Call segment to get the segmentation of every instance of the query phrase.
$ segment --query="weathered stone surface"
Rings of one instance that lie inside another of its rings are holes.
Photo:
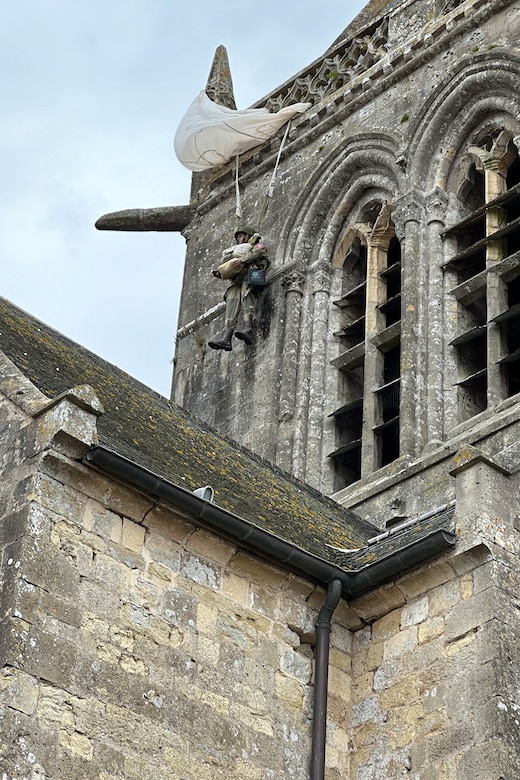
[[[415,780],[513,780],[519,756],[520,627],[518,622],[519,546],[518,398],[509,396],[499,364],[504,337],[494,319],[507,307],[505,287],[518,277],[518,259],[497,260],[475,279],[458,280],[448,263],[457,251],[457,239],[444,231],[472,211],[464,195],[476,173],[468,147],[493,146],[497,129],[519,138],[517,7],[503,0],[372,2],[326,56],[267,98],[272,108],[295,99],[295,89],[308,88],[316,102],[307,116],[295,122],[282,158],[272,206],[262,227],[272,258],[270,286],[260,299],[256,345],[248,350],[233,342],[233,358],[199,348],[220,322],[222,289],[207,283],[214,247],[231,232],[229,218],[234,210],[234,181],[229,167],[196,180],[198,232],[192,231],[194,210],[111,215],[110,226],[170,229],[176,220],[190,237],[178,337],[175,398],[207,422],[351,507],[395,541],[396,524],[444,508],[455,499],[456,549],[417,566],[411,549],[391,548],[399,558],[398,573],[383,559],[381,579],[348,605],[342,600],[334,615],[330,642],[327,780],[395,780],[408,775]],[[2,717],[0,760],[6,780],[129,780],[151,776],[160,780],[274,780],[309,777],[316,618],[325,598],[325,589],[198,526],[197,520],[78,461],[95,438],[99,405],[85,387],[50,401],[4,360],[0,388],[0,552],[2,568],[0,713]],[[370,244],[364,376],[353,389],[346,336],[337,336],[346,313],[333,303],[349,290],[358,256],[342,274],[353,225],[361,223],[358,233]],[[487,408],[478,410],[459,385],[462,354],[455,343],[465,325],[464,302],[474,304],[484,289],[488,322]],[[362,426],[363,476],[348,486],[329,455],[344,444],[331,413],[355,399],[354,389],[365,395]],[[400,456],[380,463],[381,386],[386,356],[400,342]],[[274,162],[274,143],[241,160],[244,211],[253,218]],[[394,233],[401,245],[401,320],[389,323],[382,308],[388,287],[385,245]],[[301,527],[316,535],[312,520],[296,500],[289,517],[306,516]],[[393,225],[383,223],[382,201],[394,203]]]
[[[39,684],[38,679],[16,669],[7,667],[2,670],[0,681],[0,689],[5,705],[13,709],[28,715],[33,715],[35,711],[38,700],[39,690]]]
[[[381,616],[386,614],[391,610],[403,605],[405,602],[402,592],[393,584],[382,587],[376,598],[374,592],[370,592],[363,596],[351,602],[351,606],[360,617],[367,622],[371,622]]]
[[[20,548],[20,557],[13,565],[18,568],[19,576],[29,583],[48,589],[50,583],[53,583],[53,590],[56,594],[65,593],[68,598],[76,598],[78,594],[79,574],[73,562],[66,556],[52,545],[39,541],[35,543],[27,536]],[[19,568],[16,564],[20,561]]]

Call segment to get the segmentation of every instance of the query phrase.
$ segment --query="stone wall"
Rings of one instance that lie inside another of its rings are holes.
[[[312,585],[252,557],[190,523],[190,519],[155,503],[71,459],[72,444],[21,452],[18,435],[3,442],[5,452],[29,455],[30,480],[16,480],[16,472],[10,470],[15,499],[1,519],[5,542],[1,656],[1,764],[5,780],[75,780],[155,777],[161,780],[210,780],[227,777],[262,779],[286,777],[307,778],[309,765],[314,622],[325,595]],[[333,630],[331,679],[334,686],[331,728],[346,733],[345,713],[350,694],[350,631],[337,622]],[[348,755],[333,758],[343,774],[347,771]],[[26,431],[34,427],[34,420],[25,420]]]
[[[351,605],[354,610],[373,623],[355,634],[352,663],[353,687],[351,721],[351,777],[357,780],[381,780],[406,776],[419,780],[512,779],[519,758],[517,672],[511,654],[517,655],[518,619],[510,608],[511,586],[518,586],[518,566],[507,555],[497,562],[489,549],[482,545],[461,556],[432,565],[419,573],[413,573]]]
[[[408,775],[416,780],[438,779],[447,780],[513,780],[520,757],[518,643],[520,627],[516,595],[519,585],[517,504],[510,498],[518,492],[518,478],[470,447],[461,449],[453,461],[451,474],[457,505],[457,551],[352,602],[349,607],[368,625],[354,634],[352,661],[351,776],[359,780],[380,780]]]
[[[243,551],[203,529],[184,516],[78,462],[78,454],[93,437],[95,399],[77,391],[50,405],[39,395],[22,409],[10,399],[2,401],[8,423],[2,437],[3,484],[12,486],[2,505],[3,609],[1,627],[0,711],[2,720],[0,754],[4,780],[135,780],[150,776],[163,780],[210,780],[232,776],[251,780],[308,779],[309,772],[313,683],[314,624],[325,595],[320,589]],[[519,586],[517,512],[508,499],[518,479],[469,448],[454,460],[459,542],[455,551],[337,608],[333,619],[329,683],[327,780],[393,780],[406,775],[418,780],[514,780],[509,768],[518,762],[519,619],[515,601]]]

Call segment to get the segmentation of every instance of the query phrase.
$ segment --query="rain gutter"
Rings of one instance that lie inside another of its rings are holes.
[[[130,484],[146,493],[175,506],[196,518],[207,528],[217,532],[259,554],[272,562],[283,564],[299,575],[326,587],[334,580],[340,580],[343,598],[351,599],[381,584],[393,576],[453,547],[455,543],[455,534],[445,529],[434,530],[422,538],[405,543],[401,549],[392,551],[387,557],[372,562],[357,570],[349,571],[312,554],[234,514],[151,472],[145,468],[102,446],[94,446],[86,453],[85,460],[108,474]]]

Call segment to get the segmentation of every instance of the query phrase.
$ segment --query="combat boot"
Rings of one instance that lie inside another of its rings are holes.
[[[245,328],[241,331],[235,331],[235,337],[243,341],[247,345],[249,346],[253,344],[254,337],[254,333],[253,324],[251,320],[246,320],[244,323]]]
[[[233,333],[233,329],[225,329],[221,339],[217,340],[213,340],[208,342],[209,347],[216,350],[220,350],[231,351],[232,347],[231,341]]]

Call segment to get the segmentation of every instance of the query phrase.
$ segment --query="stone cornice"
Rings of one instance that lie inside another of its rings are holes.
[[[468,30],[478,26],[493,13],[511,4],[514,0],[467,0],[451,12],[423,27],[421,31],[390,51],[368,69],[330,95],[324,95],[323,99],[301,117],[294,119],[288,140],[280,158],[285,159],[297,152],[315,138],[330,130],[349,114],[358,110],[390,87],[404,79],[419,66],[446,48],[453,40]],[[234,186],[234,161],[207,174],[201,187],[220,187],[198,206],[198,212],[203,215],[227,197]],[[245,154],[241,159],[241,183],[246,184],[274,166],[277,153],[277,138],[264,146]],[[476,61],[488,61],[490,54],[475,53],[472,58]],[[278,95],[278,90],[257,102],[254,106],[269,104],[270,97]],[[279,88],[289,92],[294,79]],[[500,49],[493,49],[493,58],[500,58]],[[338,48],[349,45],[343,41]],[[301,71],[296,78],[300,78],[305,71]]]
[[[316,104],[327,100],[338,90],[347,91],[350,84],[355,85],[368,79],[372,81],[390,72],[397,66],[413,57],[419,50],[427,48],[444,33],[457,29],[457,34],[463,29],[465,21],[470,20],[474,12],[484,7],[493,7],[497,4],[490,0],[459,0],[456,6],[433,21],[427,23],[415,34],[411,36],[403,43],[391,48],[392,43],[388,36],[389,17],[402,12],[402,4],[396,9],[373,20],[372,24],[351,38],[342,40],[319,58],[282,85],[254,104],[254,106],[266,106],[273,112],[293,102],[310,101]],[[505,6],[513,0],[507,0]],[[448,8],[454,3],[448,3]]]

